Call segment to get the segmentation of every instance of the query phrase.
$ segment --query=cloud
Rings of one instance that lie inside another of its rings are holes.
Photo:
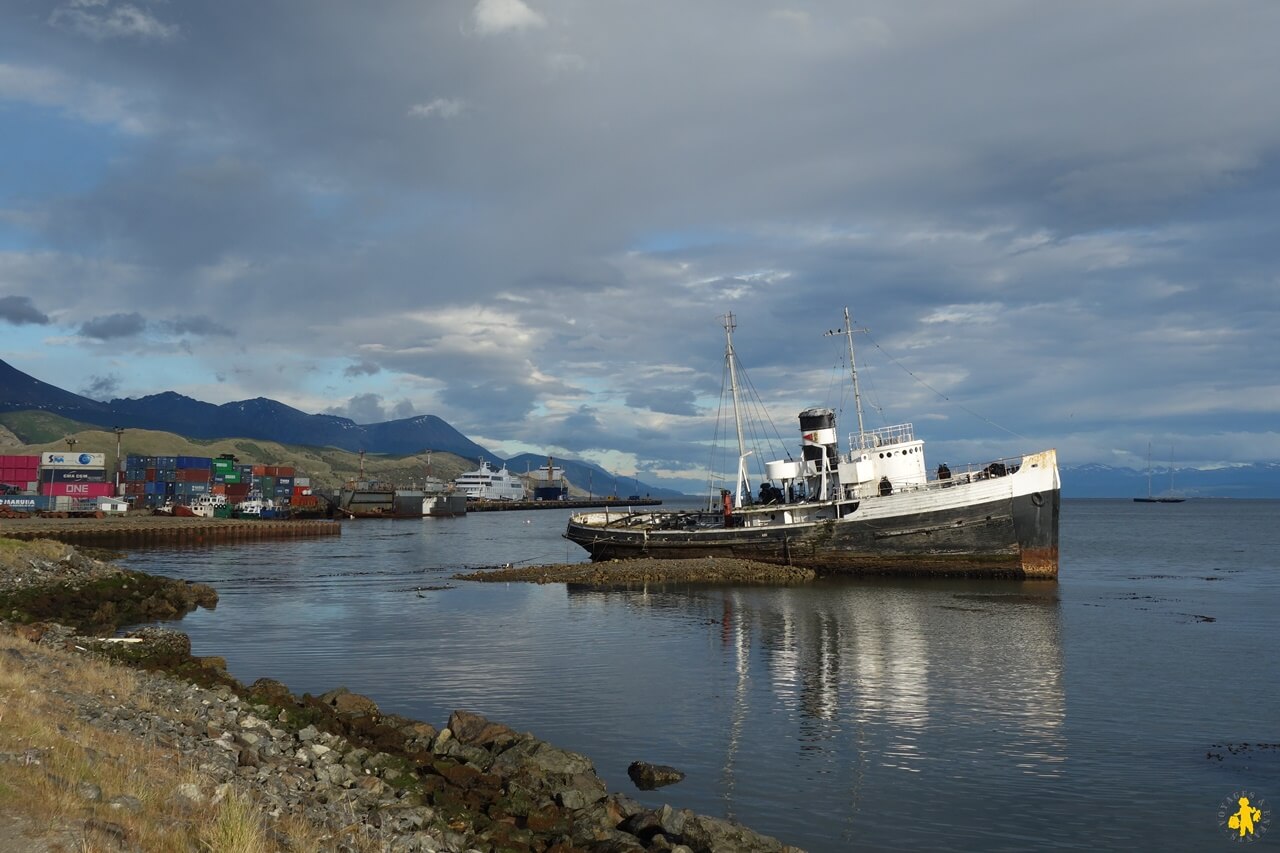
[[[695,404],[695,393],[690,389],[663,389],[653,388],[633,391],[626,396],[626,404],[637,409],[648,409],[655,412],[686,416],[694,416],[698,414]]]
[[[546,19],[520,0],[479,0],[473,12],[473,21],[479,35],[491,35],[520,30],[546,27]]]
[[[80,393],[84,396],[101,401],[106,401],[112,399],[118,394],[121,384],[120,377],[113,375],[100,376],[92,374],[89,378],[89,383]]]
[[[371,424],[413,417],[418,413],[411,401],[404,399],[391,403],[385,402],[382,395],[375,393],[364,393],[353,396],[343,405],[327,409],[325,413],[349,418],[360,425]]]
[[[343,370],[343,375],[347,377],[370,376],[376,375],[381,371],[381,367],[377,364],[367,359],[363,359],[348,366]]]
[[[206,316],[182,316],[170,321],[166,321],[163,325],[177,334],[189,334],[201,336],[230,337],[235,335],[234,331]]]
[[[30,297],[20,296],[5,296],[0,298],[0,320],[15,325],[31,324],[36,325],[47,325],[52,322],[47,315],[37,309]]]
[[[146,321],[139,313],[116,313],[109,315],[96,317],[82,324],[79,333],[83,337],[91,338],[104,341],[109,340],[133,337],[142,333],[146,327]]]
[[[0,62],[0,99],[58,108],[76,119],[93,124],[114,126],[128,133],[139,134],[153,130],[159,123],[141,103],[141,93],[99,81],[65,73],[40,65],[6,63]]]
[[[461,100],[441,98],[437,98],[429,102],[416,104],[410,107],[407,114],[414,118],[423,118],[438,117],[444,119],[449,119],[458,116],[463,110],[464,104]]]
[[[107,2],[86,2],[82,0],[72,0],[71,4],[54,9],[49,18],[49,25],[68,29],[97,41],[125,38],[142,40],[169,41],[179,36],[179,28],[175,25],[165,24],[148,12],[130,3],[125,3],[109,8]]]

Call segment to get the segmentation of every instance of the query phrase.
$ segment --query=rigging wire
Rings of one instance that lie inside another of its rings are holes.
[[[867,332],[868,339],[884,356],[900,368],[915,380],[943,400],[961,409],[975,418],[993,427],[1025,441],[1032,441],[1029,438],[991,420],[960,403],[953,400],[926,382],[910,370],[900,361],[889,353]]]

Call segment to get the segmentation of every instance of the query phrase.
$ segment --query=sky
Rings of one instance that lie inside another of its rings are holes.
[[[852,310],[867,428],[911,421],[932,463],[957,464],[1057,447],[1060,463],[1145,466],[1147,454],[1202,468],[1280,459],[1280,228],[1279,5],[1272,0],[1082,2],[789,0],[429,0],[176,3],[165,0],[0,0],[0,358],[38,379],[101,400],[174,391],[214,403],[261,397],[366,423],[434,413],[500,456],[527,451],[595,461],[620,474],[693,491],[705,486],[724,370],[724,314],[736,315],[735,350],[777,433],[794,453],[799,409],[836,407],[844,434],[853,426],[845,339],[826,335]]]

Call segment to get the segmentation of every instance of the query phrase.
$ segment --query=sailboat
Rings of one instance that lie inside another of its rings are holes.
[[[1170,469],[1170,482],[1169,493],[1163,496],[1153,496],[1152,488],[1151,447],[1149,442],[1148,451],[1148,464],[1147,468],[1148,480],[1148,493],[1146,497],[1135,497],[1133,502],[1146,503],[1178,503],[1183,502],[1185,498],[1172,495],[1173,477],[1172,453],[1171,451]]]
[[[636,557],[687,558],[720,556],[808,566],[829,573],[887,573],[1055,578],[1058,571],[1058,531],[1060,484],[1055,450],[1049,449],[954,472],[940,464],[937,477],[927,475],[923,444],[909,422],[873,430],[864,427],[849,311],[845,309],[843,329],[832,333],[846,338],[858,425],[840,450],[834,411],[815,407],[798,413],[802,456],[765,462],[759,500],[752,500],[746,477],[747,458],[740,409],[732,314],[725,315],[726,363],[737,435],[738,468],[733,491],[721,489],[719,508],[692,512],[597,512],[572,515],[564,535],[587,550],[594,561]]]

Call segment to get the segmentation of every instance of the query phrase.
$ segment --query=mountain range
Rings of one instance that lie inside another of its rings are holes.
[[[1153,469],[1150,476],[1151,488],[1155,495],[1171,494],[1188,498],[1280,498],[1280,462],[1261,462],[1208,469],[1174,468],[1171,473],[1168,467]],[[1100,464],[1085,464],[1077,466],[1065,466],[1060,469],[1063,498],[1130,498],[1148,495],[1148,475],[1146,471]]]
[[[0,360],[0,412],[36,410],[49,412],[74,421],[108,429],[119,427],[163,431],[198,439],[214,439],[236,437],[276,441],[280,443],[394,455],[416,454],[427,450],[452,453],[465,458],[502,466],[504,459],[471,440],[438,416],[426,415],[362,425],[342,416],[310,414],[265,397],[214,405],[170,391],[138,398],[119,398],[104,402],[69,392],[35,378]],[[574,485],[584,487],[590,479],[601,485],[597,492],[602,495],[617,477],[590,463],[556,459]],[[505,462],[515,474],[546,465],[546,457],[524,454]],[[680,492],[636,483],[623,494],[645,493],[658,497],[677,497]]]

